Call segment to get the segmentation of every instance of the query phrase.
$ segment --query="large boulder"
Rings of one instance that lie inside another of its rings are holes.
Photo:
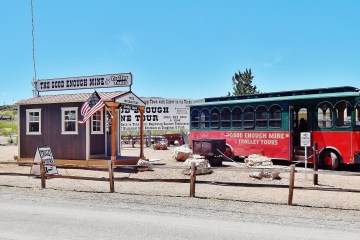
[[[172,152],[172,154],[173,158],[177,161],[185,161],[193,156],[192,150],[185,146],[179,146],[181,147],[176,147]]]
[[[244,159],[244,162],[247,167],[269,167],[273,166],[271,159],[265,156],[257,154],[252,154],[250,155]]]
[[[185,175],[190,175],[191,171],[191,169],[190,168],[192,163],[195,162],[195,166],[198,168],[209,168],[210,166],[209,161],[203,158],[189,158],[182,164],[185,166],[189,167],[189,169],[186,169],[181,172]],[[214,171],[210,169],[197,169],[195,174],[198,175],[206,174],[210,174]]]
[[[167,144],[156,143],[154,144],[153,145],[153,149],[156,150],[167,150],[168,149]]]

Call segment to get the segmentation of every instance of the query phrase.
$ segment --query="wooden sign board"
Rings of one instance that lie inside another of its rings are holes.
[[[41,146],[43,147],[38,147],[35,155],[34,162],[38,162],[43,161],[44,165],[45,173],[48,174],[58,174],[58,172],[56,166],[50,166],[46,164],[54,164],[55,162],[52,153],[51,148],[48,146]],[[31,169],[30,173],[36,175],[40,175],[40,165],[33,165]]]
[[[115,99],[115,102],[117,102],[123,105],[134,106],[145,106],[145,103],[138,97],[132,92],[130,90],[119,97]]]
[[[47,91],[58,91],[67,90],[90,89],[104,88],[115,87],[127,87],[132,85],[132,73],[117,73],[115,74],[98,75],[90,76],[72,77],[66,78],[48,79],[44,79],[36,81],[36,90],[40,92]]]

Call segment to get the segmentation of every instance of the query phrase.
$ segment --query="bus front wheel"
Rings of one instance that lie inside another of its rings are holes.
[[[321,163],[324,169],[328,169],[335,170],[339,167],[340,163],[340,160],[338,154],[331,150],[327,149],[321,154]]]

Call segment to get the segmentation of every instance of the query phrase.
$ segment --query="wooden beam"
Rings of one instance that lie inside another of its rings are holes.
[[[290,167],[290,171],[289,188],[288,201],[288,205],[292,205],[293,199],[294,184],[295,180],[295,166],[293,163]]]
[[[144,159],[144,107],[138,107],[138,109],[140,113],[140,158]]]

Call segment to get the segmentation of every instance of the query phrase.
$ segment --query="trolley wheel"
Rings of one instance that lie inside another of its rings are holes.
[[[339,167],[340,163],[340,159],[337,153],[336,153],[332,150],[326,149],[321,155],[321,162],[324,169],[328,169],[335,170]]]
[[[226,156],[232,159],[234,159],[234,153],[233,149],[230,145],[226,144],[225,153]]]

